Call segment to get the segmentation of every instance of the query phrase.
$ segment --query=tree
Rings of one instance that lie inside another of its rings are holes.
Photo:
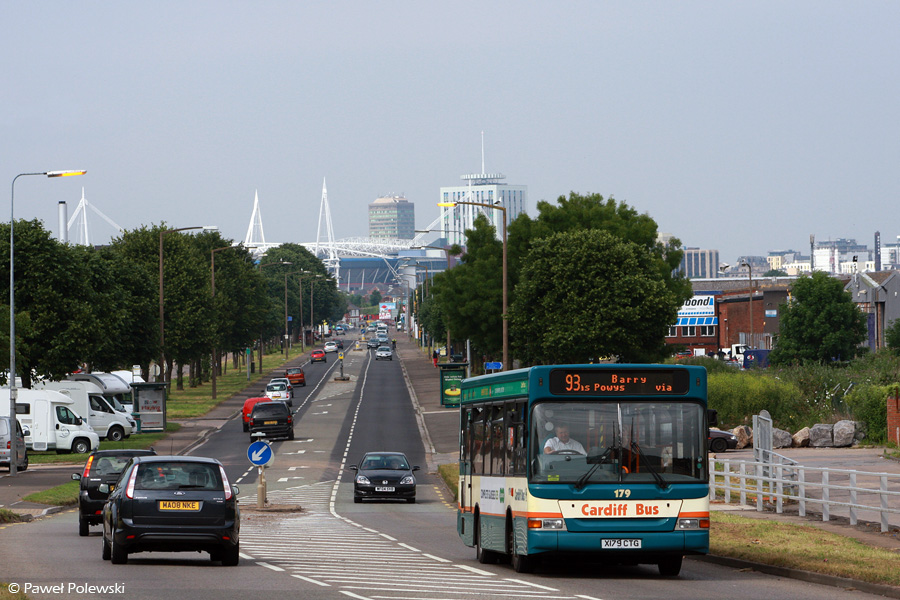
[[[584,363],[598,356],[615,355],[623,362],[646,362],[659,359],[665,355],[664,338],[669,325],[675,321],[684,298],[667,287],[658,270],[657,258],[647,248],[605,231],[591,229],[564,232],[534,241],[523,263],[515,301],[510,312],[511,326],[515,330],[514,345],[518,357],[530,363]]]
[[[469,339],[476,350],[475,355],[483,353],[493,356],[502,350],[502,244],[496,237],[496,230],[482,214],[475,219],[473,229],[466,231],[467,241],[466,252],[463,256],[461,264],[435,277],[431,289],[438,301],[445,325],[456,339]]]
[[[885,342],[887,347],[895,354],[900,354],[900,319],[896,319],[890,323],[890,324],[885,330]]]
[[[371,293],[369,297],[369,303],[377,308],[380,303],[382,299],[382,295],[378,289],[374,289]]]
[[[764,273],[761,277],[785,277],[789,275],[785,271],[778,269],[771,269]]]
[[[104,315],[96,308],[104,304],[99,294],[114,290],[115,282],[111,282],[102,293],[91,286],[91,275],[82,253],[54,239],[38,220],[18,220],[15,226],[15,306],[16,332],[16,372],[22,379],[22,387],[30,387],[33,375],[53,379],[61,379],[79,365],[87,352],[96,347],[96,331],[103,326]],[[5,311],[5,343],[9,342],[9,304]],[[0,260],[9,265],[9,246],[0,249]],[[0,236],[9,239],[8,225],[0,225]],[[8,278],[5,293],[8,299]]]
[[[858,354],[860,344],[865,341],[867,334],[866,317],[857,307],[841,282],[825,273],[816,271],[811,275],[804,275],[793,283],[789,302],[781,306],[780,333],[776,339],[775,346],[769,358],[772,364],[784,364],[810,362],[826,363],[836,360],[850,360]]]

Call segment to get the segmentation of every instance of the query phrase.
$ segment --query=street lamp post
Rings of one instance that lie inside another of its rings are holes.
[[[214,337],[212,350],[211,389],[212,398],[216,400],[217,394],[217,373],[219,365],[215,338],[216,332],[214,332]],[[211,295],[214,303],[215,295],[215,253],[240,246],[227,246],[218,248],[211,249]]]
[[[444,250],[447,265],[446,268],[448,271],[451,267],[450,262],[450,252],[449,248],[445,247],[429,246],[415,246],[410,249],[425,249],[427,248]],[[448,352],[450,347],[451,337],[451,333],[449,329],[449,325],[445,323],[447,326],[447,344]],[[427,230],[422,231],[416,230],[417,232],[422,233],[427,232]]]
[[[163,267],[164,263],[164,237],[170,233],[196,229],[211,230],[218,229],[214,226],[194,226],[190,227],[178,228],[160,231],[159,238],[159,316],[160,338],[160,362],[159,366],[160,372],[157,381],[166,381],[165,357],[164,346],[165,339],[164,316],[164,271]]]
[[[754,348],[754,332],[753,309],[753,295],[752,266],[745,260],[742,265],[748,267],[749,289],[748,297],[749,299],[749,308],[750,330],[750,337],[748,347],[750,349]]]
[[[262,373],[262,366],[263,354],[262,350],[263,342],[263,338],[262,333],[259,340],[258,356],[260,373]],[[279,261],[261,264],[258,266],[260,270],[264,267],[275,265],[292,265],[292,262],[281,260],[283,261]]]
[[[9,378],[10,400],[9,429],[12,442],[11,447],[9,472],[11,476],[16,476],[18,455],[18,449],[15,442],[16,436],[16,402],[17,398],[16,375],[15,319],[14,276],[14,193],[16,180],[20,177],[27,176],[63,177],[84,175],[86,170],[59,170],[53,171],[26,173],[19,174],[13,178],[11,186],[10,252],[10,288],[9,292],[10,326],[10,365]]]
[[[504,370],[509,370],[511,366],[509,361],[507,298],[507,214],[506,207],[502,206],[498,200],[496,204],[487,204],[464,201],[455,201],[457,202],[438,203],[438,206],[450,207],[461,204],[464,205],[470,205],[501,210],[503,214],[502,245],[502,349]]]

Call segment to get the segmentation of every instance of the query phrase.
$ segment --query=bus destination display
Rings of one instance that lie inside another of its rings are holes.
[[[689,372],[680,369],[662,370],[626,369],[553,369],[549,377],[549,389],[552,394],[561,395],[593,395],[597,396],[638,395],[683,395],[689,391]]]

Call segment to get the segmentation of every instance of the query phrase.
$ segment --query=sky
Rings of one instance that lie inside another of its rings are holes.
[[[572,192],[609,195],[654,218],[661,232],[674,234],[685,246],[719,250],[722,262],[788,248],[808,252],[811,233],[819,240],[854,238],[871,248],[876,229],[886,244],[900,234],[894,211],[900,185],[900,2],[765,1],[745,2],[454,1],[450,2],[176,1],[5,2],[0,28],[0,181],[12,181],[18,173],[87,168],[86,176],[60,179],[24,177],[15,182],[15,218],[40,219],[56,234],[59,201],[67,201],[70,218],[82,197],[125,230],[164,222],[171,227],[215,225],[227,239],[244,240],[257,192],[266,242],[316,242],[323,181],[327,182],[335,239],[367,236],[367,205],[383,194],[402,194],[415,203],[417,228],[425,228],[438,216],[439,187],[461,185],[460,174],[481,172],[483,131],[485,171],[505,173],[507,184],[528,186],[528,209]],[[88,214],[92,243],[105,243],[118,233],[95,213]],[[8,220],[7,201],[0,198],[0,220]]]

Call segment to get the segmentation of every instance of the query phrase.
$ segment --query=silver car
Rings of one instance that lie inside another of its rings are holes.
[[[22,471],[27,470],[29,463],[24,437],[30,433],[23,431],[17,419],[13,419],[16,431],[13,439],[10,435],[10,419],[4,417],[0,417],[0,466],[10,467],[13,443],[17,449],[17,456],[16,471]]]
[[[375,354],[375,359],[378,360],[383,359],[392,360],[392,351],[390,347],[384,345],[377,348]]]

